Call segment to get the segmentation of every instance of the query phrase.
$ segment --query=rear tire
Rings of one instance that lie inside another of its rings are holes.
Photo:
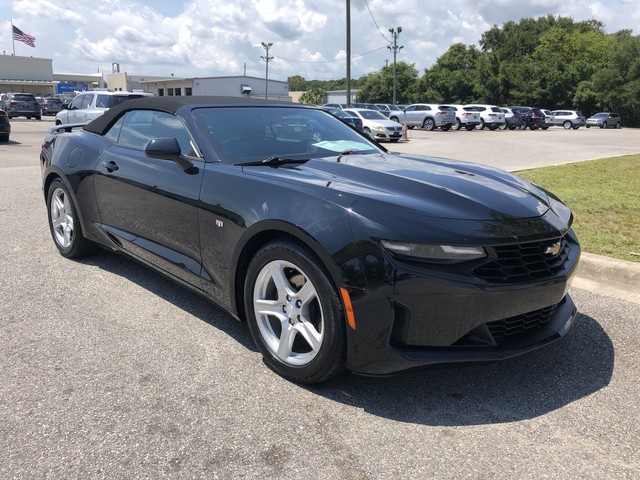
[[[423,125],[423,129],[427,131],[433,131],[435,128],[435,122],[433,119],[429,118],[428,118],[424,120]]]
[[[245,309],[250,332],[267,365],[282,376],[296,382],[309,384],[324,381],[342,372],[346,363],[346,328],[341,301],[325,270],[315,255],[304,247],[290,241],[277,241],[268,244],[258,251],[250,262],[245,280]]]
[[[73,200],[66,186],[61,179],[57,178],[50,185],[47,195],[47,199],[48,221],[53,240],[61,255],[68,258],[79,258],[93,253],[97,249],[95,245],[84,237],[82,229]]]
[[[565,121],[563,124],[564,129],[568,130],[572,128],[572,123],[569,121]]]

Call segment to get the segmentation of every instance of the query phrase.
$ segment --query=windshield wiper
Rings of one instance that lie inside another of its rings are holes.
[[[243,163],[235,164],[241,166],[268,166],[275,167],[283,165],[292,164],[300,164],[305,163],[310,159],[298,159],[284,158],[273,156],[263,160]]]

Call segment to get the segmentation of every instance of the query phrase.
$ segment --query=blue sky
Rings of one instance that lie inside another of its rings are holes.
[[[36,48],[15,41],[15,55],[52,58],[55,73],[110,73],[112,63],[119,63],[121,70],[134,75],[216,76],[241,75],[264,77],[265,67],[261,42],[272,42],[269,78],[283,80],[292,75],[301,75],[307,79],[336,79],[345,77],[345,0],[198,0],[182,1],[150,0],[0,0],[0,53],[12,54],[11,21],[26,33],[36,37]],[[397,56],[398,61],[414,63],[420,72],[432,65],[454,42],[477,45],[482,33],[494,25],[502,25],[507,21],[550,14],[570,17],[577,21],[595,18],[604,23],[607,33],[631,28],[637,36],[640,23],[640,9],[636,0],[351,0],[352,58],[352,78],[376,71],[393,59],[388,46],[392,40],[388,30],[400,26],[403,30],[397,41],[404,47]]]

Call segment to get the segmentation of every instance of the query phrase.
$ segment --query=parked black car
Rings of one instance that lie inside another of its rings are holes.
[[[43,191],[49,225],[55,246],[64,257],[75,258],[91,253],[97,245],[127,254],[219,304],[239,319],[246,320],[255,342],[268,365],[283,376],[302,383],[320,382],[346,369],[365,374],[385,374],[416,366],[440,363],[501,360],[536,349],[565,336],[577,313],[568,291],[580,254],[569,208],[549,192],[510,173],[477,164],[406,154],[393,154],[323,110],[294,104],[244,98],[184,96],[180,97],[148,97],[124,102],[85,126],[55,126],[46,137],[41,152]]]
[[[363,124],[362,120],[358,117],[340,108],[335,108],[322,106],[323,107],[318,107],[330,113],[349,125],[363,132]]]
[[[525,123],[527,128],[534,130],[541,129],[545,130],[549,128],[545,121],[545,116],[541,109],[533,107],[519,106],[513,106],[509,107],[515,115],[518,115]]]
[[[8,142],[10,137],[11,129],[11,124],[9,118],[7,114],[4,110],[0,109],[0,142]]]

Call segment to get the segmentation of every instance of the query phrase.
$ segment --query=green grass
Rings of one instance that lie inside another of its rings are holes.
[[[548,189],[561,199],[572,209],[574,216],[574,227],[584,251],[640,263],[640,154],[627,156],[575,163],[516,172],[520,176]]]

